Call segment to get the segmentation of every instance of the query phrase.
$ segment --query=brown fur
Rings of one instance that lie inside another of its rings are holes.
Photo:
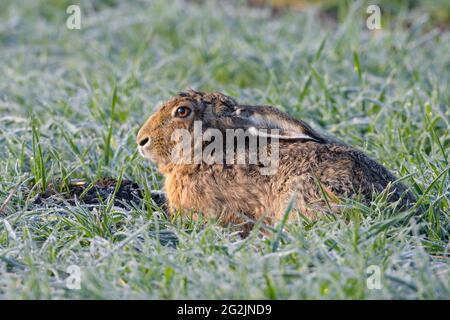
[[[388,170],[359,151],[348,146],[321,136],[304,122],[293,118],[272,107],[239,105],[235,100],[220,93],[204,93],[190,90],[167,101],[155,114],[151,116],[140,130],[137,137],[138,145],[145,137],[151,140],[142,149],[142,153],[156,164],[165,177],[165,188],[171,212],[202,214],[206,217],[218,219],[225,224],[242,222],[242,214],[254,220],[264,217],[268,223],[281,219],[289,202],[293,199],[294,207],[310,218],[316,218],[318,214],[329,210],[338,211],[336,204],[344,197],[353,197],[358,194],[362,195],[362,201],[370,202],[373,192],[381,192],[396,179]],[[278,171],[273,175],[261,175],[257,165],[191,164],[187,165],[175,164],[170,161],[169,154],[175,143],[170,139],[174,129],[181,128],[192,130],[193,120],[203,120],[203,129],[216,128],[223,132],[228,128],[248,128],[254,126],[260,129],[278,128],[284,136],[280,141]],[[397,200],[403,197],[402,204],[407,205],[414,202],[414,198],[401,183],[395,183],[390,200]],[[193,111],[190,117],[185,119],[173,118],[173,111],[180,106],[189,106]],[[298,134],[306,135],[310,138],[298,139]],[[328,200],[324,202],[324,194]]]

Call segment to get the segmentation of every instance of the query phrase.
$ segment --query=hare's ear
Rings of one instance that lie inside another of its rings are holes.
[[[263,129],[259,129],[255,127],[249,127],[248,130],[251,135],[269,138],[273,138],[283,140],[309,140],[323,143],[323,140],[319,140],[319,139],[303,133],[296,132],[284,130],[281,130],[277,128]]]
[[[295,119],[273,107],[265,106],[237,106],[234,112],[234,115],[247,123],[248,129],[250,134],[266,137],[276,138],[284,140],[309,140],[324,143],[325,139],[322,137],[307,124],[300,120]]]

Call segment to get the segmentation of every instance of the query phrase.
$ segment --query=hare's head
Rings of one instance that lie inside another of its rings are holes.
[[[176,130],[182,130],[193,131],[194,121],[200,121],[204,124],[212,120],[214,113],[231,112],[234,105],[235,101],[219,93],[206,94],[192,90],[187,92],[183,92],[167,101],[151,116],[148,119],[138,132],[137,139],[138,148],[141,155],[158,164],[167,164],[171,158],[171,153],[177,142],[173,137]]]
[[[202,134],[209,129],[213,129],[225,136],[225,132],[229,129],[235,130],[242,129],[254,136],[262,136],[290,141],[307,140],[321,142],[325,141],[306,124],[289,116],[275,108],[266,106],[255,106],[241,105],[231,98],[221,93],[207,93],[191,90],[182,93],[165,102],[146,122],[139,131],[137,137],[137,142],[140,154],[159,165],[167,165],[171,160],[172,152],[179,142],[174,136],[179,130],[193,134],[195,139],[197,125],[200,124]],[[276,128],[276,136],[269,131]]]

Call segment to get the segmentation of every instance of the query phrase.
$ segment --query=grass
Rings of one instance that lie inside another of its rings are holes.
[[[155,299],[197,298],[328,299],[450,299],[449,234],[450,230],[449,155],[450,139],[450,73],[450,32],[433,28],[431,21],[403,10],[376,34],[364,29],[365,2],[353,3],[338,21],[322,21],[312,12],[286,12],[271,18],[269,9],[239,7],[228,4],[152,1],[82,1],[82,30],[67,30],[65,10],[70,1],[5,1],[0,14],[0,205],[0,261],[0,299],[111,299],[120,298]],[[164,218],[151,202],[149,191],[161,189],[163,180],[153,167],[138,156],[134,140],[138,128],[159,102],[188,87],[222,91],[246,103],[272,104],[363,150],[404,179],[420,201],[422,213],[401,212],[385,202],[386,194],[377,195],[370,206],[348,202],[342,216],[325,216],[314,223],[299,215],[297,223],[258,227],[244,240],[232,231],[208,222]],[[143,206],[114,207],[113,198],[95,207],[78,203],[59,207],[48,201],[37,206],[31,197],[59,179],[62,192],[70,179],[81,178],[90,181],[107,176],[133,180],[146,189]],[[66,285],[70,265],[81,267],[81,290],[69,290]],[[381,271],[381,289],[369,289],[367,282],[372,264]],[[412,22],[411,28],[405,29],[405,21]]]

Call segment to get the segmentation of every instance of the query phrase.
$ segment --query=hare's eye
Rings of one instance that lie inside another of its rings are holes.
[[[191,111],[191,109],[187,107],[183,106],[176,108],[175,115],[177,117],[184,118],[190,115]]]

